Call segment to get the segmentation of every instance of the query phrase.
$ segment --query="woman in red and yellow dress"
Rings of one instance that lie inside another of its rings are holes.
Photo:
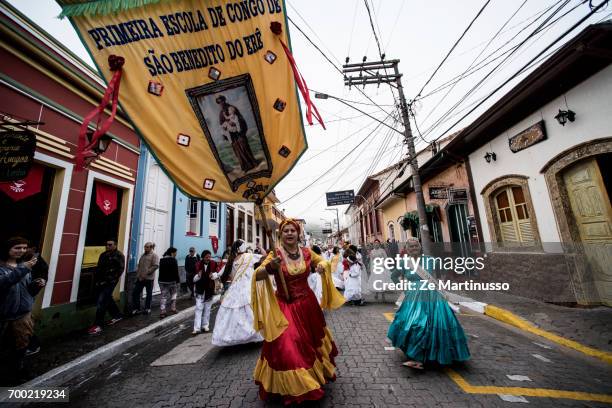
[[[287,219],[280,224],[279,229],[281,243],[275,251],[270,253],[257,270],[252,281],[252,302],[255,330],[261,330],[265,340],[260,357],[254,371],[255,382],[259,385],[260,398],[264,400],[280,395],[284,404],[299,403],[306,400],[319,400],[324,396],[323,385],[329,381],[335,380],[335,364],[334,359],[338,352],[330,331],[326,326],[322,309],[336,309],[344,303],[344,298],[334,287],[330,271],[324,258],[310,250],[299,246],[300,226],[295,220]],[[313,268],[322,275],[323,295],[320,305],[308,284],[308,276]],[[277,289],[274,293],[270,276],[274,278]]]

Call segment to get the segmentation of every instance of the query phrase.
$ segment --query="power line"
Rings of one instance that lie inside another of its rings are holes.
[[[295,6],[290,3],[288,3],[291,8],[295,11],[298,16],[306,25],[311,31],[319,40],[327,50],[331,56],[335,59],[338,64],[341,64],[340,60],[338,59],[328,47],[323,44],[323,41],[319,36],[316,31],[312,28],[308,22],[300,13]]]
[[[490,53],[477,64],[473,70],[458,75],[443,83],[433,90],[418,99],[421,100],[426,98],[469,76],[502,57],[515,48],[516,46],[512,47],[493,59],[485,63],[489,59],[508,44],[514,40],[517,36],[531,26],[544,14],[551,10],[557,3],[556,2],[537,13],[522,21],[516,25],[501,33],[504,33],[518,26],[524,22],[530,20],[535,16],[538,16],[526,25],[516,34],[509,40]]]
[[[299,161],[297,165],[300,165],[308,162],[329,150],[330,149],[337,146],[346,141],[357,134],[365,130],[373,124],[377,123],[373,121],[367,125],[350,134],[339,142],[333,144],[329,146],[320,152],[309,158],[302,161]]]
[[[302,193],[316,183],[319,178],[333,170],[335,166],[336,166],[343,161],[355,151],[354,149],[345,155],[329,168],[323,172],[321,176],[316,177],[313,181],[306,186],[283,201],[279,204],[284,204]],[[382,124],[383,123],[378,123],[376,127],[358,143],[355,147],[355,149],[362,145],[365,141],[371,137]]]
[[[500,33],[510,22],[523,7],[527,2],[529,0],[524,0],[520,5],[514,12],[506,21],[488,42],[485,46],[480,52],[472,61],[469,65],[464,72],[464,74],[469,71],[469,70],[476,62],[493,41],[497,38]],[[422,121],[425,122],[429,118],[452,91],[456,85],[460,81],[456,81],[440,99],[436,105],[432,108]],[[415,122],[416,124],[416,117]]]
[[[604,0],[599,5],[594,8],[585,16],[572,26],[540,52],[526,64],[523,67],[490,93],[483,100],[457,121],[439,136],[434,140],[438,140],[466,117],[507,84],[523,72],[530,64],[536,60],[549,49],[564,38],[576,28],[594,14],[601,8],[608,3],[608,0]]]
[[[384,55],[382,51],[379,39],[375,29],[374,24],[372,17],[372,16],[368,2],[368,0],[364,0],[364,3],[368,14],[371,27],[377,46],[381,60],[384,59]]]
[[[505,58],[490,71],[475,85],[456,103],[449,109],[425,131],[426,135],[435,129],[445,117],[459,106],[495,72],[522,46],[542,30],[545,25],[563,8],[568,4],[570,0],[565,0],[562,4],[547,17],[545,19],[537,28],[528,35],[516,46],[512,50]]]
[[[477,14],[472,20],[468,26],[454,44],[451,48],[438,66],[434,71],[429,78],[422,87],[415,97],[415,99],[419,97],[422,93],[425,88],[430,82],[448,58],[452,52],[467,33],[471,27],[481,14],[490,2],[490,0],[487,0],[481,8]]]
[[[288,15],[287,18],[292,24],[307,40],[333,67],[337,71],[344,77],[342,70],[336,66],[334,62],[332,62],[329,58],[310,38]],[[356,88],[359,92],[382,111],[388,115],[392,114],[384,109],[379,105],[370,97],[362,90],[358,88]]]

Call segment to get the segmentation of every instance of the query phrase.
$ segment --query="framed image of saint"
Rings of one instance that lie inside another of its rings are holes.
[[[186,90],[187,96],[219,165],[225,174],[233,191],[237,191],[240,185],[256,178],[271,176],[273,165],[265,139],[257,100],[251,78],[249,74],[245,74],[192,88]]]

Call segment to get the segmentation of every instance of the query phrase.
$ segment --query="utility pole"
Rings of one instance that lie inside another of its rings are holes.
[[[337,227],[337,231],[338,239],[340,239],[340,230],[339,217],[339,213],[337,208],[330,209],[328,208],[325,210],[332,211],[336,211],[336,217]]]
[[[365,56],[364,61],[361,63],[343,65],[344,83],[350,87],[356,85],[364,85],[362,86],[376,84],[379,88],[381,84],[390,84],[398,90],[400,103],[400,110],[404,127],[404,141],[408,148],[408,153],[412,176],[413,186],[416,197],[417,210],[419,218],[419,225],[421,242],[424,254],[432,255],[432,244],[429,231],[423,193],[414,143],[414,139],[410,124],[408,110],[401,80],[401,76],[398,65],[400,61],[396,59],[387,61],[365,62]],[[393,69],[393,74],[387,74],[387,69]],[[358,76],[348,75],[353,73],[358,74]],[[385,74],[380,74],[381,70]]]

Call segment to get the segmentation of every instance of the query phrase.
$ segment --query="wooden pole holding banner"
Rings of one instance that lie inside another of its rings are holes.
[[[260,212],[263,223],[263,227],[266,234],[268,238],[272,245],[273,250],[276,257],[276,243],[271,230],[269,228],[267,219],[263,205],[263,203],[257,203],[256,205]],[[283,290],[286,298],[289,302],[290,297],[284,276],[282,270],[279,271],[279,276]]]

